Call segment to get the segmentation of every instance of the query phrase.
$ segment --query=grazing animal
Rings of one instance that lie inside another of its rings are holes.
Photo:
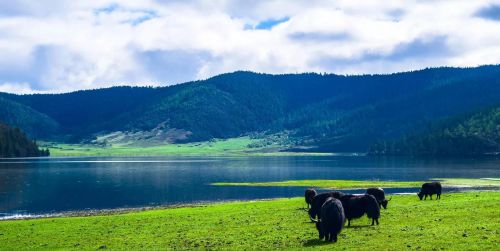
[[[341,231],[345,223],[345,217],[343,208],[341,203],[337,198],[329,197],[324,203],[321,208],[321,219],[316,222],[316,227],[319,233],[319,238],[321,239],[325,238],[325,241],[336,242],[337,240],[337,236]]]
[[[310,188],[311,189],[306,189],[305,192],[305,201],[307,205],[307,208],[310,208],[310,206],[315,195],[316,197],[317,193],[314,189]]]
[[[378,219],[380,218],[380,207],[376,199],[373,195],[366,194],[364,195],[346,195],[340,198],[344,209],[346,220],[347,218],[349,227],[352,219],[359,218],[365,214],[372,219],[372,227],[376,221],[377,226],[379,223]]]
[[[442,190],[442,186],[441,186],[440,182],[430,182],[428,183],[424,183],[421,188],[420,192],[418,193],[417,194],[420,200],[424,199],[425,201],[427,197],[428,195],[432,201],[432,195],[436,194],[437,199],[440,199]]]
[[[329,192],[317,194],[317,195],[313,197],[310,209],[309,210],[309,215],[312,221],[316,221],[315,220],[316,217],[320,218],[321,214],[321,208],[324,203],[328,198],[332,197],[338,199],[345,195],[344,193],[336,191],[333,192]]]
[[[385,197],[385,193],[383,189],[381,188],[368,188],[366,192],[366,194],[368,194],[372,195],[376,198],[378,203],[379,203],[379,207],[384,207],[382,208],[387,209],[388,202],[392,199],[392,198],[388,200]]]

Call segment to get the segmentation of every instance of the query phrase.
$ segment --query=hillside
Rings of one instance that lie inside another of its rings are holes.
[[[49,154],[48,150],[40,150],[35,142],[29,140],[23,132],[17,128],[13,128],[3,124],[0,124],[0,158],[21,157],[29,157],[48,156]]]
[[[3,99],[31,109],[14,113],[19,117],[29,117],[24,113],[35,112],[53,123],[42,124],[38,127],[32,128],[13,119],[13,124],[27,131],[30,136],[43,135],[43,139],[68,143],[90,142],[105,135],[125,135],[129,138],[146,138],[157,144],[163,140],[167,143],[204,141],[216,138],[224,139],[264,132],[268,135],[285,132],[299,148],[311,151],[340,152],[365,151],[374,143],[381,140],[396,139],[411,133],[417,133],[430,124],[452,117],[500,104],[500,66],[483,66],[475,68],[436,68],[417,71],[382,75],[343,76],[331,74],[295,74],[275,75],[241,72],[224,74],[205,80],[158,88],[136,87],[118,87],[61,94],[46,94],[26,95],[0,94]],[[0,119],[4,119],[5,108],[0,107]],[[154,137],[160,127],[160,137]],[[55,132],[52,125],[58,126]]]
[[[500,106],[495,108],[475,113],[472,115],[462,116],[445,121],[435,129],[429,129],[428,132],[415,135],[406,136],[399,140],[378,142],[371,147],[370,154],[381,155],[458,155],[462,156],[467,155],[498,154],[500,151]]]
[[[57,133],[58,129],[58,123],[48,116],[33,109],[25,105],[9,100],[0,97],[0,121],[10,125],[14,125],[22,129],[33,138],[39,138],[48,137]]]

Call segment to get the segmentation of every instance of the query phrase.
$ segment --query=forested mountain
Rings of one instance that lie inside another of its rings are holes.
[[[31,136],[35,138],[48,137],[57,133],[58,123],[48,116],[33,109],[28,106],[12,101],[5,99],[0,97],[0,121],[10,125],[14,125],[22,129]]]
[[[461,116],[444,121],[435,128],[429,128],[428,132],[413,135],[405,136],[398,140],[376,142],[370,149],[370,154],[379,155],[459,155],[470,155],[495,154],[500,153],[500,107],[497,107],[484,111],[477,112],[472,115]]]
[[[52,122],[32,128],[11,118],[8,122],[27,131],[29,135],[51,140],[76,142],[89,140],[96,136],[117,131],[148,131],[160,126],[182,133],[187,137],[178,137],[177,141],[200,141],[215,138],[228,138],[258,132],[276,133],[285,132],[299,144],[311,147],[310,151],[366,151],[370,145],[381,140],[397,139],[404,135],[421,132],[431,124],[441,120],[500,104],[500,66],[483,66],[475,68],[437,68],[384,75],[343,76],[331,74],[316,74],[312,73],[275,75],[241,72],[224,74],[205,80],[158,88],[136,87],[118,87],[61,94],[47,94],[25,95],[0,94],[3,100],[28,109],[14,113],[20,117],[26,117],[25,113],[34,112]],[[5,110],[0,106],[0,119],[4,119]]]
[[[40,150],[35,142],[29,140],[23,132],[17,128],[13,128],[3,124],[0,124],[0,158],[15,157],[28,157],[49,156],[49,150]]]

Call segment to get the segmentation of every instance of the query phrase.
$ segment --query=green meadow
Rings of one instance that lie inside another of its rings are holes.
[[[260,140],[251,138],[247,136],[238,138],[222,139],[191,143],[137,146],[132,144],[111,144],[104,146],[93,144],[69,144],[45,142],[40,143],[43,148],[49,148],[51,157],[78,156],[211,156],[265,156],[322,155],[331,155],[323,153],[307,153],[279,152],[285,148],[279,144],[272,144],[263,146],[259,146]],[[253,147],[250,145],[258,145]]]
[[[500,245],[500,192],[464,192],[443,194],[441,200],[431,200],[421,201],[414,195],[394,195],[387,210],[382,210],[380,225],[370,227],[370,222],[366,216],[353,221],[351,227],[344,228],[337,243],[327,243],[319,240],[314,224],[310,222],[304,208],[305,204],[302,198],[279,199],[265,201],[231,202],[188,207],[160,209],[99,216],[48,218],[40,219],[0,221],[0,250],[94,250],[98,249],[121,250],[182,250],[205,249],[246,250],[290,249],[294,250],[311,249],[366,250],[497,250]]]

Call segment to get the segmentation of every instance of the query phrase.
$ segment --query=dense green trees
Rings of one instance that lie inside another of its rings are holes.
[[[472,115],[464,116],[447,120],[440,125],[424,133],[406,136],[398,140],[386,141],[381,141],[373,145],[370,149],[370,154],[381,155],[470,155],[495,154],[500,153],[500,106],[489,110],[478,112]]]
[[[185,141],[200,141],[215,138],[227,138],[259,132],[273,134],[286,131],[288,136],[296,143],[312,151],[366,151],[370,145],[381,140],[397,139],[404,135],[417,133],[436,121],[500,104],[500,66],[484,66],[475,68],[435,68],[411,72],[382,75],[344,76],[330,74],[317,74],[313,73],[274,75],[245,72],[223,74],[206,80],[159,88],[133,87],[118,87],[61,94],[22,95],[0,94],[0,98],[25,109],[10,114],[9,124],[20,127],[33,137],[62,141],[78,142],[91,139],[97,135],[115,131],[140,131],[149,130],[162,123],[169,128],[182,129],[191,133]],[[25,114],[39,114],[38,120],[47,122],[29,127],[34,123],[17,123],[25,118],[36,118]],[[0,120],[5,118],[6,109],[0,106]]]
[[[58,123],[54,120],[45,114],[41,113],[30,107],[4,98],[0,97],[0,121],[10,125],[14,125],[17,127],[21,128],[32,137],[39,138],[47,137],[54,134],[58,131]]]
[[[9,157],[28,157],[49,156],[49,150],[40,150],[35,142],[28,139],[24,133],[18,128],[13,128],[3,124],[0,124],[0,157],[4,158]]]

